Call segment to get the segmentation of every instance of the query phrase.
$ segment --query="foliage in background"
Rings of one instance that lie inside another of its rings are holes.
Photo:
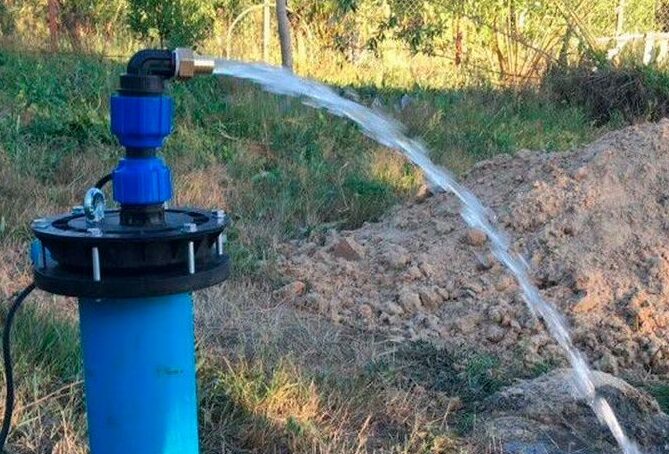
[[[5,35],[11,35],[14,31],[15,26],[14,22],[14,18],[12,12],[8,7],[8,5],[4,3],[0,3],[0,36]]]
[[[215,18],[215,10],[213,2],[197,0],[128,0],[128,22],[131,30],[145,40],[151,41],[157,39],[158,43],[161,48],[167,47],[190,46],[200,43],[210,36]]]
[[[591,118],[598,124],[604,124],[618,119],[630,123],[642,121],[656,121],[669,115],[669,74],[664,70],[634,62],[623,62],[617,66],[601,58],[597,60],[584,59],[579,64],[567,67],[554,67],[547,74],[543,83],[544,89],[558,102],[585,108]]]
[[[669,8],[664,0],[626,1],[619,21],[618,7],[621,0],[560,0],[555,2],[543,0],[326,0],[289,0],[290,20],[295,33],[296,69],[303,74],[316,74],[321,59],[332,60],[343,66],[352,66],[363,74],[368,66],[395,72],[400,63],[404,65],[404,72],[416,78],[416,84],[446,87],[473,81],[516,86],[537,82],[549,66],[576,62],[591,49],[597,37],[614,35],[619,27],[621,33],[663,31],[669,22]],[[235,58],[258,58],[262,46],[263,8],[248,9],[261,4],[261,0],[54,0],[58,5],[58,43],[74,50],[99,51],[109,54],[127,53],[141,45],[199,45],[200,49],[222,55],[233,45]],[[49,40],[47,0],[5,0],[0,11],[0,26],[5,37],[43,47]],[[425,73],[435,69],[453,74],[449,77],[423,77]],[[228,41],[228,30],[243,11],[248,13],[236,26]],[[277,39],[270,37],[271,53],[278,53]]]

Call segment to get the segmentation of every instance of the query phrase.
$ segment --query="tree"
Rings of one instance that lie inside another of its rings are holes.
[[[131,30],[144,39],[158,39],[160,47],[192,46],[206,39],[211,33],[215,17],[214,2],[207,0],[128,0],[128,19]]]
[[[292,44],[291,40],[290,25],[288,18],[287,7],[287,0],[276,0],[276,8],[280,43],[282,60],[282,67],[289,69],[292,73],[293,69]]]
[[[59,37],[59,26],[58,21],[59,9],[59,5],[57,0],[48,0],[48,20],[50,39],[50,45],[51,51],[55,51],[58,49]]]
[[[0,5],[0,36],[7,35],[11,35],[14,31],[14,18],[12,13],[6,4],[3,1]]]

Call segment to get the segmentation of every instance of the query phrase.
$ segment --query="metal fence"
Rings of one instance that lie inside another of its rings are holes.
[[[642,49],[641,57],[644,64],[659,63],[666,62],[669,52],[669,0],[653,0],[647,1],[616,0],[615,15],[615,28],[613,34],[597,37],[597,43],[608,50],[607,54],[609,58],[614,58],[624,53],[626,49],[636,47]]]
[[[374,0],[358,1],[358,9],[323,19],[326,23],[309,22],[303,17],[302,2],[288,0],[297,62],[306,61],[326,54],[328,58],[341,58],[353,66],[379,64],[404,66],[406,70],[418,74],[413,65],[428,67],[450,65],[456,70],[474,72],[481,76],[487,74],[505,82],[517,82],[537,77],[550,61],[565,58],[578,58],[584,44],[604,50],[611,59],[626,57],[640,59],[646,64],[666,62],[669,54],[669,0],[575,0],[498,2],[433,0]],[[263,0],[245,10],[233,19],[227,28],[225,46],[227,57],[279,63],[280,56],[273,0]]]

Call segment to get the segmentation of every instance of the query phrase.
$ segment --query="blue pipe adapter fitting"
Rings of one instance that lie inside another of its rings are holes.
[[[114,200],[123,205],[144,205],[161,204],[172,199],[172,192],[171,171],[161,158],[153,157],[149,158],[123,158],[113,173],[113,184]]]
[[[155,149],[162,147],[172,129],[173,101],[170,97],[162,95],[154,96],[132,96],[123,93],[111,96],[111,131],[128,151],[126,158],[121,160],[113,174],[114,200],[123,205],[150,205],[161,204],[172,199],[172,188],[171,173],[164,161],[155,155]]]
[[[132,149],[153,149],[163,147],[165,139],[171,134],[173,117],[173,100],[169,97],[164,95],[152,96],[135,96],[122,93],[111,96],[110,100],[111,120],[111,131],[118,139],[122,146]]]

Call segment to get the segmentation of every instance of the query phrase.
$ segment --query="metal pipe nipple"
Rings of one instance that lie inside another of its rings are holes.
[[[215,60],[210,57],[201,56],[197,54],[192,50],[188,48],[176,48],[174,52],[176,67],[175,76],[179,79],[189,79],[197,75],[209,75],[213,73],[215,66]]]

